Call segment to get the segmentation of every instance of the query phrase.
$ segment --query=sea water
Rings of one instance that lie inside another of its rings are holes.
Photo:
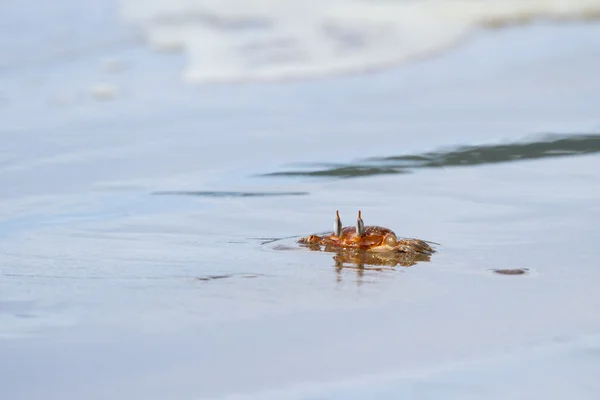
[[[330,399],[419,397],[424,399],[597,398],[600,336],[597,247],[600,212],[600,118],[600,28],[595,21],[597,1],[330,1],[317,4],[302,2],[77,2],[62,0],[45,6],[32,2],[4,2],[0,7],[0,150],[0,396],[9,399],[147,398],[152,399]],[[387,226],[401,236],[417,237],[439,243],[431,261],[405,266],[338,265],[330,253],[311,252],[296,245],[296,237],[330,229],[337,209],[345,225],[353,225],[359,208],[366,223]],[[501,275],[494,270],[522,270],[522,275]]]

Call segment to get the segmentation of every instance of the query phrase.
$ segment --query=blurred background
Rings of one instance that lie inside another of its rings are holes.
[[[600,0],[220,0],[136,0],[56,1],[5,0],[0,3],[0,381],[0,397],[8,399],[269,399],[421,399],[598,398],[600,332],[597,249],[600,214]],[[416,263],[371,259],[355,260],[298,246],[297,237],[330,230],[337,209],[345,226],[354,224],[359,208],[367,225],[387,226],[403,237],[416,237],[438,243],[434,256]]]

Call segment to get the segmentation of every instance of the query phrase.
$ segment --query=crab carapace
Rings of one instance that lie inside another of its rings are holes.
[[[436,251],[428,243],[422,240],[413,238],[400,238],[390,229],[378,226],[365,226],[361,214],[359,210],[356,226],[343,227],[338,211],[336,211],[336,217],[334,223],[334,229],[332,233],[323,235],[309,235],[298,240],[298,242],[313,248],[319,246],[323,246],[331,251],[340,250],[360,250],[368,252],[416,254],[431,255]]]

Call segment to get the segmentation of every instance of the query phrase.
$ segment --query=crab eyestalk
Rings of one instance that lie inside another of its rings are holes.
[[[342,232],[342,223],[339,214],[339,213],[336,209],[336,218],[334,222],[334,228],[333,232],[336,237],[340,237]]]
[[[356,235],[359,236],[360,236],[365,232],[364,223],[361,217],[361,212],[359,209],[358,214],[358,216],[356,226]]]

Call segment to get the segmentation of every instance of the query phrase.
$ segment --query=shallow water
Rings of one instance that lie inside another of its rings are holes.
[[[55,71],[35,64],[26,70],[12,69],[2,79],[6,104],[1,107],[3,147],[0,162],[0,393],[3,398],[184,398],[399,398],[498,398],[498,392],[547,398],[596,398],[597,349],[600,332],[597,255],[600,194],[599,119],[600,28],[596,24],[541,25],[481,34],[455,50],[432,59],[380,73],[271,84],[185,86],[172,80],[181,61],[137,47],[117,54],[127,68],[116,74],[100,72],[106,53],[60,61]],[[365,223],[388,226],[401,235],[441,243],[429,262],[382,268],[338,263],[332,253],[306,251],[294,242],[298,236],[330,229],[336,208],[347,226],[361,208]],[[113,100],[101,101],[85,91],[100,78],[114,83],[120,90]],[[499,274],[494,271],[522,269],[525,274]]]

